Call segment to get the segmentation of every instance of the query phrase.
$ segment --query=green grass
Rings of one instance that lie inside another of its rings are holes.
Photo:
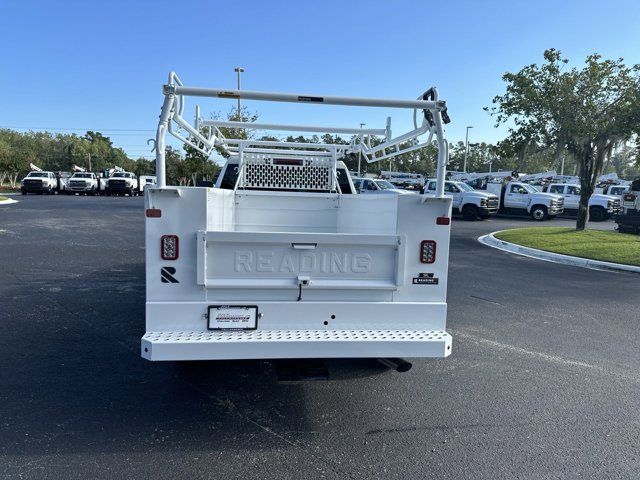
[[[495,235],[498,239],[524,246],[551,252],[604,261],[624,264],[640,266],[640,236],[620,233],[612,231],[590,230],[579,232],[572,228],[556,227],[534,227],[508,230],[500,232]]]
[[[0,195],[0,201],[8,200],[8,197],[7,197]]]

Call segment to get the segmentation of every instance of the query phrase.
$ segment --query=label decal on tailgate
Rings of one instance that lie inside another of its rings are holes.
[[[412,283],[415,285],[439,285],[439,277],[434,277],[434,273],[419,273],[417,277],[413,277]]]

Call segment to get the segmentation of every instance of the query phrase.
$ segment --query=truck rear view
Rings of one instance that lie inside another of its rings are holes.
[[[173,73],[164,88],[165,98],[156,140],[157,185],[146,189],[146,271],[147,277],[146,332],[141,341],[142,356],[150,360],[192,360],[363,357],[447,357],[451,351],[451,337],[446,331],[446,295],[451,211],[451,199],[443,194],[447,155],[443,129],[446,107],[432,88],[415,100],[364,99],[185,87]],[[243,99],[411,109],[422,118],[420,127],[393,139],[389,119],[385,129],[372,129],[264,124],[202,120],[197,113],[193,127],[182,118],[185,95]],[[430,144],[434,138],[439,147],[437,174],[438,190],[435,195],[357,195],[341,158],[357,152],[370,162],[407,152],[408,148]],[[208,154],[216,147],[225,149],[230,156],[216,188],[167,186],[164,168],[164,136],[166,131]],[[343,133],[355,136],[349,145],[309,144],[225,138],[220,128]],[[429,136],[421,145],[414,140],[423,135]],[[370,141],[376,135],[382,142]]]

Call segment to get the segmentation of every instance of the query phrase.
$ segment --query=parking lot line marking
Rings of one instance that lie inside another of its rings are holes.
[[[476,299],[480,300],[493,304],[500,306],[504,306],[504,305],[496,301],[491,300],[481,297],[473,295],[470,295],[470,297]]]
[[[519,355],[537,358],[553,364],[575,367],[600,373],[609,376],[614,376],[624,380],[630,381],[639,382],[640,378],[615,371],[608,370],[603,367],[558,356],[531,350],[504,343],[499,342],[481,337],[474,334],[455,329],[447,329],[453,336],[453,338],[460,338],[471,341],[476,344],[485,346],[499,350],[507,351]]]

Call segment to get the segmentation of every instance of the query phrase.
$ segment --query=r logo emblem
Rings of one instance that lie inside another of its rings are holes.
[[[161,267],[161,279],[162,283],[179,283],[179,282],[174,276],[175,272],[176,274],[176,269],[173,267]]]

